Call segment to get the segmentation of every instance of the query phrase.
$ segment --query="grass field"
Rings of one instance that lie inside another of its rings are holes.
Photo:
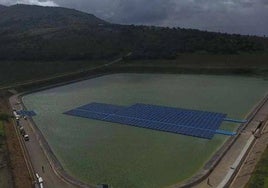
[[[125,70],[129,70],[133,69],[139,71],[145,70],[144,68],[155,70],[158,70],[158,72],[172,72],[176,73],[199,74],[204,74],[237,75],[258,75],[267,78],[268,72],[268,64],[266,63],[268,60],[268,53],[263,53],[261,54],[251,54],[229,55],[218,55],[196,54],[183,54],[179,55],[177,59],[173,60],[147,60],[127,61],[121,64],[121,68],[125,68]]]
[[[248,184],[247,183],[247,188],[267,188],[268,186],[268,146],[263,154],[261,159],[257,165],[255,169],[254,173],[251,178]]]
[[[130,61],[126,60],[114,67],[123,67],[135,71],[135,67],[159,67],[174,71],[174,69],[183,68],[187,69],[184,73],[194,73],[199,71],[205,73],[212,73],[203,69],[213,69],[214,73],[215,74],[219,68],[221,74],[225,73],[228,74],[234,74],[237,72],[230,72],[230,69],[238,69],[238,72],[244,74],[268,74],[268,53],[255,53],[251,54],[227,55],[213,54],[215,55],[207,54],[181,54],[174,60],[144,60]],[[37,79],[44,79],[49,77],[80,70],[91,68],[109,62],[110,61],[0,61],[0,86],[6,86],[9,84]],[[188,69],[195,69],[193,72]]]
[[[177,67],[175,66],[182,67],[180,66],[187,67],[210,67],[227,68],[225,67],[232,68],[255,68],[264,69],[268,68],[268,64],[266,63],[268,60],[268,53],[261,53],[259,54],[251,54],[229,55],[223,55],[217,54],[219,55],[213,54],[215,55],[207,54],[181,54],[176,58],[178,59],[170,60],[144,60],[130,61],[126,61],[127,66],[128,65],[134,65],[155,66],[170,66]]]
[[[48,77],[80,70],[86,69],[100,65],[106,63],[106,61],[51,61],[0,61],[0,86],[6,86],[13,83],[21,82],[29,80],[38,79],[43,79]]]

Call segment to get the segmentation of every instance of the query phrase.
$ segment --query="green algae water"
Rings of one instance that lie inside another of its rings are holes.
[[[145,103],[149,104],[226,113],[230,118],[243,119],[247,114],[264,96],[268,90],[268,82],[258,78],[233,76],[189,75],[145,74],[113,74],[39,92],[28,95],[22,98],[27,108],[35,111],[37,115],[33,119],[47,140],[53,151],[67,172],[71,175],[85,182],[94,184],[103,183],[109,184],[116,188],[152,188],[165,187],[183,181],[197,173],[219,148],[228,137],[221,135],[215,135],[213,139],[209,140],[176,134],[157,131],[124,125],[64,115],[63,112],[91,102],[96,102],[119,105],[131,105],[135,103]],[[233,130],[239,126],[231,123],[223,123],[220,129]]]

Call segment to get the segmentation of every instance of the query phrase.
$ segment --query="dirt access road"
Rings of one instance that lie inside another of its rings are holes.
[[[208,177],[208,178],[203,181],[195,187],[198,188],[206,188],[217,187],[220,185],[227,174],[232,168],[233,165],[237,160],[242,151],[252,136],[252,132],[256,130],[258,126],[260,121],[264,121],[264,125],[267,124],[268,112],[268,100],[264,100],[261,107],[242,131],[239,136],[235,142],[228,151],[223,157],[218,164],[212,171]],[[268,133],[264,134],[261,134],[259,138],[256,138],[249,152],[247,152],[245,157],[243,157],[241,162],[242,166],[232,181],[226,181],[227,185],[224,187],[240,188],[244,187],[247,183],[254,168],[258,161],[256,155],[261,155],[265,148],[268,143]],[[254,156],[254,166],[252,162],[248,163],[246,162],[250,160],[246,157],[250,155]],[[256,152],[256,148],[258,148],[258,152]],[[249,168],[248,164],[251,164]],[[261,151],[260,147],[263,149]]]
[[[24,120],[22,117],[19,121],[20,125],[23,126],[26,132],[29,136],[30,140],[24,142],[29,155],[31,160],[31,164],[35,173],[37,173],[43,178],[44,182],[44,187],[47,188],[74,188],[79,187],[69,183],[57,173],[54,166],[50,162],[43,148],[41,143],[40,142],[40,136],[33,126],[28,120]],[[16,95],[13,95],[9,100],[10,104],[13,109],[20,110],[23,108],[21,104],[18,104],[18,99]]]
[[[244,161],[239,171],[235,177],[231,185],[229,186],[232,188],[236,188],[245,187],[250,178],[253,173],[258,162],[260,160],[263,153],[268,146],[268,120],[267,122],[266,120],[266,125],[264,121],[264,125],[263,128],[260,133],[261,134],[256,134],[256,140]],[[259,119],[265,119],[267,120],[268,116],[267,117],[268,109],[268,105],[266,105],[261,112],[257,115]]]
[[[23,151],[19,143],[19,140],[16,134],[12,121],[8,121],[10,122],[4,122],[4,126],[6,139],[6,145],[8,152],[8,167],[10,171],[10,175],[6,174],[10,180],[8,184],[8,187],[10,188],[14,187],[19,188],[30,188],[34,186],[33,183],[34,180],[31,177],[27,169],[26,161],[24,159],[23,155]],[[8,101],[7,99],[10,95],[6,93],[2,92],[0,92],[0,110],[1,112],[9,114],[11,110],[10,111]]]

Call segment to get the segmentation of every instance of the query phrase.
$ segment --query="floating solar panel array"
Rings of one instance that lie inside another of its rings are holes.
[[[64,113],[66,114],[76,116],[93,119],[100,120],[112,114],[114,114],[118,111],[123,109],[126,107],[120,106],[107,104],[97,103],[91,103],[77,108],[69,111]]]
[[[139,127],[162,131],[175,133],[198,137],[209,139],[213,137],[215,133],[227,135],[233,135],[235,134],[227,131],[218,130],[222,122],[226,118],[226,114],[211,112],[184,109],[152,105],[144,104],[135,104],[131,106],[127,107],[107,104],[97,103],[91,103],[66,112],[64,114],[70,115],[93,119],[117,123]]]
[[[33,111],[21,110],[16,112],[18,113],[17,114],[21,116],[26,116],[31,117],[36,115],[37,114]]]

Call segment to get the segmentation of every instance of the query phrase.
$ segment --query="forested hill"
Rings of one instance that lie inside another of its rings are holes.
[[[136,59],[167,59],[176,58],[179,53],[201,53],[224,54],[255,53],[254,52],[268,51],[268,42],[267,38],[216,33],[189,29],[142,26],[124,25],[112,24],[98,18],[93,15],[66,8],[44,7],[25,5],[16,5],[8,7],[0,6],[0,60],[81,60],[104,59],[110,59],[132,52],[131,58]]]
[[[1,11],[7,8],[6,6],[0,5],[0,11]]]

